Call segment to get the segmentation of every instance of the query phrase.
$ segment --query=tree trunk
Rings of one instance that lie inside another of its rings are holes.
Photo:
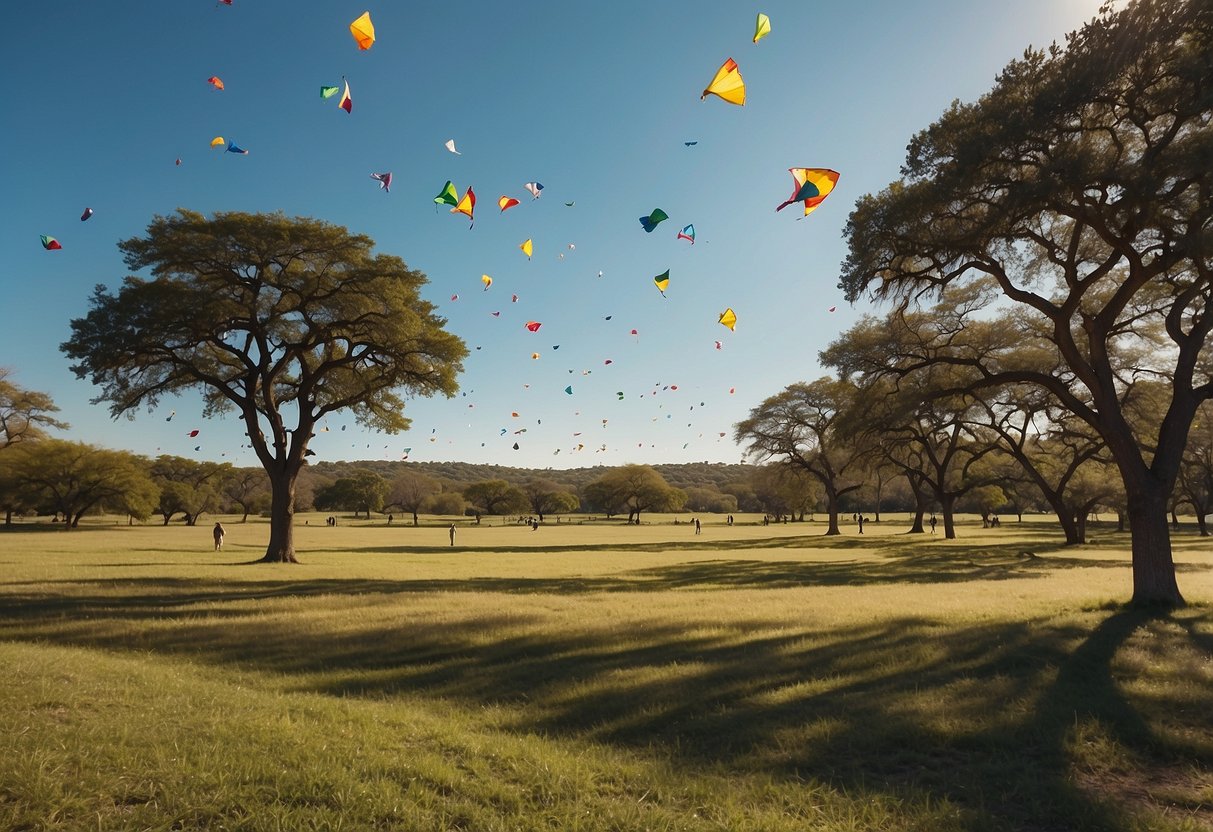
[[[271,486],[270,537],[266,552],[261,562],[280,563],[297,563],[293,542],[293,522],[295,499],[295,472],[287,470],[270,473]]]
[[[414,527],[419,526],[419,522],[418,513],[415,511],[412,512],[413,523]]]
[[[5,527],[12,527],[12,515],[13,513],[11,508],[6,508],[5,513]]]
[[[828,528],[825,534],[826,536],[841,535],[838,521],[839,509],[839,505],[838,496],[835,490],[827,487],[827,506],[829,518],[828,523]]]
[[[1077,539],[1075,542],[1078,544],[1085,544],[1086,540],[1085,531],[1086,531],[1087,515],[1086,511],[1081,511],[1075,516],[1074,526]],[[1068,539],[1066,544],[1069,545]]]
[[[1126,482],[1132,549],[1133,605],[1146,605],[1181,606],[1185,603],[1177,585],[1167,517],[1167,497],[1161,484],[1148,481],[1135,487]]]
[[[1208,537],[1209,533],[1207,526],[1206,517],[1201,508],[1197,509],[1196,519],[1200,536],[1203,537]]]
[[[940,495],[939,500],[944,522],[945,539],[956,539],[956,534],[954,520],[954,505],[955,497],[950,495]]]

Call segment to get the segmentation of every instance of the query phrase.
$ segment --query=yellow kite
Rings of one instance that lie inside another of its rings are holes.
[[[771,28],[770,19],[766,14],[758,13],[756,21],[755,32],[753,39],[753,43],[757,44],[762,38],[770,34]]]
[[[221,147],[226,145],[226,140],[221,136],[215,136],[210,143],[210,147]]]
[[[703,92],[701,96],[701,101],[709,94],[713,94],[732,104],[744,106],[745,100],[745,85],[736,63],[732,58],[728,58],[722,65],[709,85]]]
[[[734,312],[731,308],[726,308],[726,310],[720,314],[718,322],[731,330],[729,331],[735,331],[735,327],[737,318]]]
[[[357,43],[360,50],[369,50],[375,41],[375,32],[374,27],[371,21],[369,11],[366,11],[358,18],[350,24],[350,31]]]
[[[473,189],[469,186],[463,197],[458,202],[451,210],[451,213],[461,213],[468,216],[469,220],[474,222],[474,216],[473,216],[476,198]]]
[[[491,286],[493,282],[493,278],[487,274],[483,274],[481,280],[484,285],[484,291],[487,291]]]
[[[788,171],[793,175],[795,184],[794,190],[789,199],[780,204],[776,209],[776,212],[796,202],[804,202],[804,216],[806,216],[818,207],[833,190],[840,176],[838,172],[829,169],[807,168],[792,168]]]
[[[532,257],[533,247],[532,239],[528,239],[518,246],[529,259]]]

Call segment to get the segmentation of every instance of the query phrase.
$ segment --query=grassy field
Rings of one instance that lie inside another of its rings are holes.
[[[1213,828],[1213,545],[1186,531],[1175,539],[1186,609],[1161,617],[1121,607],[1130,594],[1126,536],[1098,526],[1091,545],[1067,551],[1047,521],[960,526],[960,540],[904,535],[904,518],[823,539],[824,524],[761,525],[744,515],[732,528],[711,516],[700,534],[657,515],[638,528],[598,521],[545,526],[461,525],[450,547],[444,519],[418,528],[344,519],[332,529],[317,515],[299,518],[300,566],[250,564],[265,549],[266,525],[226,518],[226,550],[211,552],[209,521],[196,528],[99,524],[68,533],[28,523],[0,538],[0,830],[148,829],[619,830],[1205,830]]]

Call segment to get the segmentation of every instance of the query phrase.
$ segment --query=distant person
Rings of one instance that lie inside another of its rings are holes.
[[[858,527],[858,532],[861,536],[863,533],[863,528],[865,520],[864,516],[861,514],[859,514],[857,519]]]
[[[701,534],[701,525],[700,521],[697,517],[694,522],[695,530],[695,534],[697,535]]]
[[[935,516],[933,513],[930,519],[930,523],[931,533],[935,535],[937,521]]]
[[[388,525],[391,525],[394,519],[394,516],[390,513],[387,517],[387,521]]]
[[[449,530],[450,546],[454,546],[456,527],[454,523],[450,523]]]
[[[537,519],[532,518],[531,525],[531,531],[537,531],[539,527],[539,523]]]
[[[217,552],[222,549],[225,533],[224,529],[220,522],[216,522],[213,529],[214,548]]]

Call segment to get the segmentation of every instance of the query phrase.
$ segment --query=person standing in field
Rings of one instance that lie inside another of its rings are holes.
[[[217,552],[222,549],[224,539],[225,535],[225,531],[220,522],[216,522],[213,529],[214,548]]]
[[[456,527],[454,523],[451,523],[449,530],[450,546],[454,546]]]

